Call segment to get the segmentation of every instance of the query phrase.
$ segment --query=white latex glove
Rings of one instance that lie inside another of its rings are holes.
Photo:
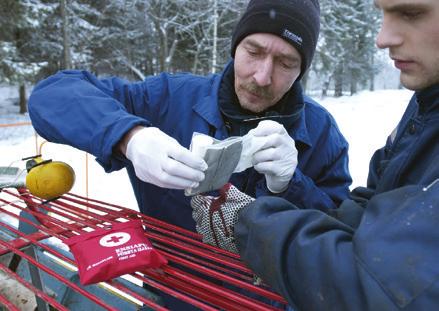
[[[148,127],[138,131],[132,136],[128,142],[126,152],[126,156],[133,164],[137,177],[143,181],[165,188],[176,189],[183,189],[197,187],[199,182],[204,179],[204,171],[208,166],[201,157],[192,153],[187,149],[183,147],[173,138],[167,135],[157,128],[153,127]]]
[[[265,175],[268,189],[273,193],[279,193],[285,191],[295,171],[298,162],[297,158],[298,154],[297,150],[295,146],[295,142],[289,135],[283,125],[271,120],[264,120],[259,123],[257,127],[248,133],[258,139],[265,138],[265,143],[253,155],[253,164],[255,169],[259,172]]]

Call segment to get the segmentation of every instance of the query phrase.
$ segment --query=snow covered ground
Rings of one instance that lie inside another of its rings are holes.
[[[327,98],[321,101],[321,102],[332,114],[336,120],[341,131],[348,141],[350,146],[349,157],[350,155],[350,171],[353,178],[353,182],[352,187],[365,185],[366,183],[370,159],[376,149],[380,148],[385,144],[387,136],[394,130],[414,92],[407,90],[381,90],[372,92],[365,91],[353,96],[346,96],[338,98]]]

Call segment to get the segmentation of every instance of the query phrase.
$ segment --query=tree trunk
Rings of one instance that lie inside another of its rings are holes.
[[[324,82],[322,90],[321,97],[323,98],[327,96],[327,94],[329,87],[330,83],[329,78],[328,80]]]
[[[197,47],[196,51],[195,49],[195,54],[194,56],[192,68],[191,72],[195,74],[197,73],[199,60],[200,48],[200,44],[198,44]]]
[[[334,76],[334,97],[340,97],[344,94],[342,94],[343,88],[343,66],[342,64],[338,64],[335,71]]]
[[[71,69],[72,67],[71,57],[70,50],[70,41],[68,27],[68,21],[66,9],[66,0],[61,0],[60,3],[60,10],[62,22],[63,42],[63,65],[64,69]]]
[[[211,73],[215,73],[216,72],[217,62],[217,40],[218,34],[217,36],[218,24],[218,11],[217,9],[218,5],[217,0],[214,0],[214,14],[213,19],[214,17],[213,34],[213,39],[212,56],[212,60]]]
[[[24,83],[19,85],[19,105],[20,109],[18,113],[23,114],[27,112],[27,108],[26,91],[25,85]]]
[[[374,67],[375,69],[374,60],[374,55],[372,55],[371,58],[371,69],[373,70],[370,70],[370,85],[369,89],[370,91],[374,91],[375,89],[375,76]]]
[[[173,42],[172,43],[170,50],[169,48],[165,61],[166,59],[165,66],[166,64],[165,70],[168,71],[170,69],[174,54],[175,54],[176,48],[179,42],[180,41],[175,38]]]
[[[351,96],[357,93],[357,80],[354,74],[351,74],[350,89],[350,94]]]

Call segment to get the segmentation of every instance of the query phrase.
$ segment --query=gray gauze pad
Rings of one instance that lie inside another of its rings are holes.
[[[187,190],[185,195],[194,195],[219,189],[228,182],[241,157],[242,147],[242,141],[237,141],[229,145],[218,149],[208,149],[204,157],[204,159],[209,167],[205,172],[205,179],[200,183],[198,187]]]

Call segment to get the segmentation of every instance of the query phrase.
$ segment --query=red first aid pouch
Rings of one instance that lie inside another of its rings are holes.
[[[80,281],[82,285],[86,285],[109,280],[122,275],[150,268],[157,268],[168,262],[158,251],[152,248],[151,242],[145,237],[142,225],[141,220],[132,220],[127,222],[114,224],[108,229],[106,228],[98,229],[92,232],[78,235],[68,239],[65,242],[69,247],[74,256],[79,272]]]

